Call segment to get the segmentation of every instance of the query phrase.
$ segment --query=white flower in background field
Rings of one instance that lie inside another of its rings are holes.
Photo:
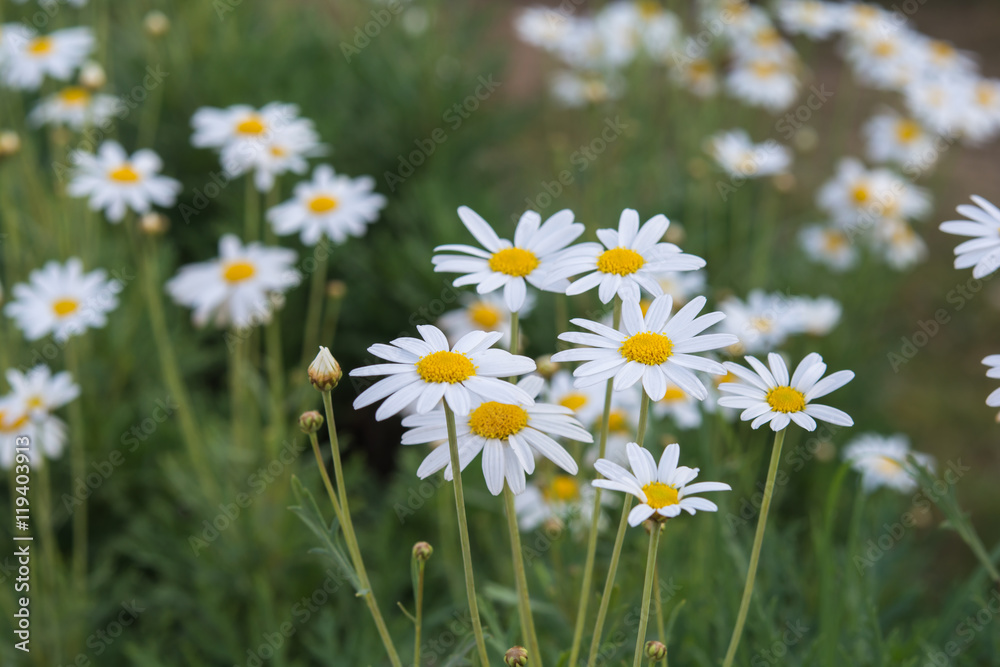
[[[843,5],[815,0],[781,0],[776,9],[779,20],[787,32],[794,34],[803,34],[813,39],[825,39],[842,29],[844,20]]]
[[[718,402],[720,406],[741,409],[741,420],[750,422],[754,430],[769,422],[773,431],[780,431],[793,422],[810,432],[816,429],[816,419],[840,426],[853,426],[853,420],[844,411],[828,406],[811,403],[845,385],[855,377],[852,371],[838,371],[824,378],[827,367],[819,354],[811,353],[800,362],[791,377],[782,356],[771,352],[768,356],[770,369],[755,357],[745,357],[753,371],[732,362],[725,362],[725,368],[740,378],[740,382],[720,384],[719,389],[724,395]]]
[[[918,72],[915,47],[916,43],[912,33],[906,31],[867,33],[845,33],[847,37],[844,52],[844,58],[851,66],[855,76],[862,84],[880,89],[898,90],[917,78]]]
[[[655,278],[663,293],[671,296],[673,300],[673,308],[678,309],[684,305],[692,298],[705,292],[706,284],[706,276],[703,270],[678,272],[674,271],[667,271],[657,274]]]
[[[72,336],[81,334],[90,328],[103,328],[107,322],[106,314],[118,306],[117,294],[121,291],[122,285],[119,281],[107,278],[105,270],[99,269],[84,274],[82,261],[78,258],[71,258],[63,265],[55,261],[48,262],[43,268],[32,271],[28,282],[15,285],[12,290],[14,300],[5,306],[4,313],[15,321],[28,340],[37,340],[51,333],[57,341],[64,341]]]
[[[932,76],[925,76],[909,81],[903,90],[905,102],[909,113],[925,127],[939,135],[946,136],[958,135],[961,131],[968,109],[968,96],[969,82],[963,78]]]
[[[917,121],[897,114],[893,110],[874,115],[864,126],[862,131],[865,137],[868,157],[874,162],[893,162],[908,168],[915,166],[922,170],[931,167],[936,162],[939,151],[935,146],[938,137],[923,129]]]
[[[862,36],[869,38],[907,30],[907,24],[894,14],[878,5],[870,3],[852,2],[841,5],[842,19],[842,28],[845,34]]]
[[[529,7],[519,12],[514,19],[514,27],[519,39],[533,46],[553,52],[566,38],[570,31],[573,18],[563,13],[547,7]]]
[[[5,28],[1,37],[3,44],[0,50],[3,56],[0,66],[0,81],[7,87],[22,90],[36,90],[41,86],[46,76],[65,81],[71,78],[76,70],[81,66],[93,49],[95,42],[91,28],[77,27],[53,31],[47,35],[39,35],[32,30],[25,28],[9,29]]]
[[[688,271],[703,268],[706,261],[693,255],[685,254],[675,244],[659,242],[671,223],[663,214],[655,216],[640,227],[638,213],[632,209],[626,209],[621,213],[618,230],[600,229],[596,232],[601,243],[583,243],[573,247],[557,261],[549,276],[550,280],[559,280],[583,273],[587,274],[571,283],[565,290],[566,295],[577,295],[598,286],[598,295],[602,303],[608,303],[617,295],[623,299],[639,300],[643,289],[655,297],[663,293],[656,279],[657,275],[667,271]]]
[[[75,130],[99,126],[123,110],[123,103],[115,96],[103,94],[94,94],[85,88],[78,86],[69,86],[40,100],[28,116],[29,122],[36,127],[48,124],[58,126],[63,125]]]
[[[789,331],[793,333],[804,333],[815,336],[824,336],[830,333],[839,322],[843,311],[841,304],[830,296],[822,296],[817,298],[801,297],[792,297],[789,315]]]
[[[499,332],[471,332],[450,347],[443,332],[431,325],[418,325],[417,329],[422,339],[403,337],[393,340],[390,345],[376,344],[368,348],[368,352],[391,363],[375,364],[355,369],[349,374],[353,377],[388,376],[369,387],[354,400],[354,408],[359,409],[385,399],[376,413],[376,420],[388,419],[414,402],[418,414],[426,413],[440,404],[443,398],[456,414],[464,416],[480,401],[493,399],[509,403],[532,404],[534,399],[521,388],[501,379],[525,374],[536,370],[535,362],[530,359],[491,347],[502,337]]]
[[[110,222],[117,223],[123,219],[128,209],[141,214],[151,211],[153,204],[164,207],[170,207],[175,203],[177,194],[181,191],[181,184],[174,179],[161,175],[162,161],[156,153],[148,149],[142,149],[129,156],[118,142],[109,140],[100,145],[96,154],[77,151],[72,154],[73,168],[67,190],[68,194],[75,197],[88,197],[90,209],[97,211],[103,211]]]
[[[447,336],[449,341],[453,343],[472,331],[501,332],[503,336],[498,343],[502,347],[509,347],[510,337],[511,313],[507,307],[502,295],[495,292],[483,295],[464,293],[460,298],[462,307],[445,313],[438,319],[436,324]],[[534,304],[534,295],[529,293],[519,314],[526,315],[530,313]]]
[[[797,59],[797,55],[794,49],[780,34],[772,25],[765,25],[753,30],[734,35],[732,46],[732,54],[738,60],[764,60],[792,65]]]
[[[722,33],[731,38],[753,33],[764,28],[772,25],[768,12],[762,7],[752,4],[746,0],[700,0],[697,4],[701,22],[708,25],[710,21],[719,22],[720,18],[725,18],[721,23]]]
[[[13,464],[16,452],[13,439],[20,435],[28,435],[31,439],[31,444],[26,453],[33,464],[37,465],[43,463],[45,458],[54,459],[60,457],[66,441],[66,424],[52,412],[78,398],[81,390],[68,372],[61,372],[54,375],[46,365],[40,364],[26,373],[13,369],[7,370],[6,377],[12,393],[0,399],[0,466],[8,470]],[[39,451],[44,452],[45,457],[38,456]]]
[[[498,496],[503,490],[505,480],[515,495],[525,491],[525,475],[534,473],[536,452],[554,463],[572,476],[578,472],[577,464],[569,453],[550,436],[563,437],[586,443],[592,442],[592,437],[572,415],[571,410],[561,406],[539,403],[523,404],[490,400],[471,403],[469,414],[456,422],[460,466],[462,470],[482,451],[482,471],[489,491]],[[435,410],[426,414],[411,415],[403,420],[403,426],[410,429],[403,435],[402,444],[406,445],[430,443],[447,438],[447,426],[444,410]],[[439,446],[428,455],[416,471],[422,480],[444,468],[446,480],[452,479],[449,447]],[[528,376],[516,386],[533,400],[545,384],[539,376]]]
[[[644,49],[655,62],[668,63],[672,61],[674,55],[682,45],[683,35],[683,27],[677,15],[667,10],[656,0],[640,0],[634,3],[639,12],[639,20],[637,28],[640,35]]]
[[[547,535],[552,529],[559,530],[568,529],[571,534],[585,534],[590,527],[593,516],[595,489],[591,484],[581,484],[577,477],[564,474],[555,474],[542,483],[528,483],[524,492],[516,496],[514,503],[520,529],[525,532],[544,527]],[[602,510],[598,520],[598,530],[604,530],[609,524],[608,518]],[[602,505],[607,504],[610,499],[606,495],[602,499]]]
[[[718,92],[719,84],[717,72],[711,61],[705,58],[695,58],[688,60],[680,60],[671,63],[670,75],[672,79],[698,97],[705,98],[713,96]]]
[[[628,523],[633,527],[656,515],[669,519],[679,516],[682,510],[692,515],[699,511],[717,512],[718,508],[713,502],[695,495],[704,492],[732,490],[728,484],[717,482],[690,483],[699,475],[699,469],[678,465],[680,449],[678,444],[670,444],[665,448],[658,465],[650,452],[632,441],[626,446],[631,472],[610,461],[600,460],[595,463],[595,469],[607,478],[594,480],[591,484],[600,488],[632,494],[640,501],[628,514]]]
[[[752,59],[737,60],[726,77],[726,85],[730,94],[750,106],[762,107],[772,112],[777,112],[787,109],[797,97],[799,82],[794,72],[793,64],[778,60],[757,57]]]
[[[70,372],[64,371],[54,374],[48,366],[40,363],[25,373],[15,369],[10,369],[5,373],[12,395],[23,407],[24,411],[33,419],[41,419],[75,399],[80,395],[80,387],[74,382]]]
[[[351,236],[360,237],[364,235],[368,224],[377,220],[380,212],[386,204],[386,198],[374,191],[375,181],[369,176],[354,178],[335,174],[334,169],[327,165],[320,165],[314,170],[312,180],[296,184],[291,199],[270,209],[267,213],[267,217],[277,235],[287,235],[299,232],[303,244],[316,245],[324,236],[339,244],[344,242]]]
[[[996,379],[1000,377],[1000,354],[986,356],[981,362],[989,368],[986,373],[987,377]],[[991,407],[1000,407],[1000,387],[989,394],[986,400],[986,404]],[[1000,420],[1000,415],[997,419]]]
[[[772,140],[758,144],[753,143],[746,131],[741,129],[735,129],[717,133],[708,139],[706,150],[731,177],[757,178],[772,175],[786,171],[791,163],[791,153],[789,149]]]
[[[904,435],[882,436],[877,434],[869,433],[858,436],[844,450],[843,459],[850,463],[853,469],[862,474],[862,489],[869,494],[881,487],[887,487],[902,493],[910,493],[918,488],[917,472],[907,458],[912,456],[919,466],[933,473],[935,460],[929,455],[911,451],[908,438]]]
[[[702,423],[701,404],[698,400],[686,393],[677,386],[669,384],[663,398],[652,404],[652,413],[658,418],[669,417],[676,426],[681,429],[691,429],[699,427]]]
[[[592,104],[596,104],[620,98],[624,92],[624,82],[620,75],[613,72],[605,73],[593,73],[580,74],[573,72],[560,72],[553,77],[551,87],[552,95],[563,105],[569,108],[577,108]]]
[[[226,234],[219,240],[219,258],[180,267],[177,274],[166,283],[166,290],[178,304],[192,308],[192,319],[196,327],[203,327],[211,320],[218,327],[246,328],[270,321],[276,297],[300,283],[301,275],[293,266],[297,256],[294,251],[283,248],[270,248],[258,243],[243,245],[236,235]]]
[[[1000,129],[1000,80],[994,79],[969,79],[966,89],[964,112],[960,125],[963,138],[967,143],[977,145],[995,138]]]
[[[718,362],[693,354],[725,347],[739,342],[736,337],[728,334],[699,334],[725,317],[722,313],[710,313],[697,317],[707,301],[704,297],[695,298],[671,317],[672,299],[665,295],[654,298],[644,318],[638,301],[628,299],[623,302],[621,330],[617,330],[590,320],[575,318],[572,323],[593,333],[569,332],[558,335],[561,340],[587,346],[559,352],[551,356],[553,361],[585,362],[574,371],[578,388],[614,379],[614,389],[618,391],[631,387],[641,380],[646,393],[654,402],[663,399],[670,381],[699,400],[704,400],[708,392],[693,370],[719,375],[726,372]]]
[[[932,39],[918,33],[911,33],[912,44],[911,51],[916,61],[915,66],[925,74],[949,76],[968,76],[975,75],[977,68],[975,60],[971,55],[959,50],[952,44],[943,40]]]
[[[761,290],[752,290],[744,301],[734,296],[728,297],[719,303],[719,308],[726,318],[721,326],[722,330],[737,337],[740,345],[733,350],[754,353],[774,350],[782,344],[793,330],[793,317],[794,303],[793,298],[781,293],[766,293]]]
[[[599,421],[603,414],[603,405],[605,398],[604,386],[595,385],[579,388],[575,386],[571,372],[566,370],[560,370],[552,375],[545,394],[546,400],[550,403],[563,406],[571,410],[576,418],[587,428],[599,429]]]
[[[554,289],[561,291],[562,285],[548,276],[553,264],[566,253],[565,248],[584,232],[584,224],[574,222],[573,212],[566,208],[554,214],[543,223],[539,214],[530,210],[523,213],[517,224],[513,242],[499,237],[485,220],[470,208],[463,206],[457,210],[462,222],[484,249],[462,244],[448,244],[435,248],[435,252],[463,254],[435,254],[432,259],[436,272],[457,273],[465,274],[453,281],[454,286],[476,285],[478,294],[487,294],[503,287],[507,309],[517,313],[524,306],[528,283],[539,289]],[[578,246],[567,251],[576,254]]]
[[[976,205],[963,204],[957,207],[957,212],[967,219],[942,222],[940,226],[941,231],[950,234],[972,238],[959,244],[954,250],[956,257],[954,265],[957,270],[973,267],[973,277],[977,279],[984,278],[1000,268],[1000,209],[982,197],[973,194],[971,198]]]
[[[192,117],[191,122],[194,132],[191,139],[192,145],[198,148],[212,148],[220,150],[229,146],[246,145],[251,148],[259,144],[275,130],[292,127],[300,127],[302,131],[312,130],[312,122],[299,116],[298,105],[273,102],[258,110],[248,105],[236,105],[223,109],[211,107],[203,107],[197,110]]]
[[[886,218],[878,221],[875,230],[873,247],[882,254],[887,264],[891,267],[900,271],[908,269],[927,258],[928,250],[924,241],[906,221],[895,218]]]
[[[887,169],[879,168],[868,170],[859,160],[852,158],[843,158],[838,165],[836,174],[819,189],[817,196],[817,205],[831,216],[835,222],[845,227],[858,226],[865,230],[882,219],[919,219],[930,211],[930,199],[926,191],[918,187]]]
[[[831,225],[811,225],[802,229],[799,234],[800,245],[806,254],[811,260],[824,265],[834,271],[841,272],[851,269],[856,265],[858,258],[858,250],[848,235],[842,228]]]

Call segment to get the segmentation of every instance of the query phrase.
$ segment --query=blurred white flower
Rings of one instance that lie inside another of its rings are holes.
[[[16,455],[14,437],[26,435],[30,438],[30,445],[24,453],[34,465],[43,464],[45,458],[56,459],[62,454],[66,440],[66,424],[52,412],[78,398],[81,389],[65,371],[53,375],[47,365],[39,364],[26,373],[10,368],[5,375],[12,392],[0,400],[0,468],[9,469],[14,462]],[[41,451],[45,456],[38,456]]]
[[[907,437],[903,435],[884,436],[869,433],[858,436],[845,448],[843,456],[852,468],[862,474],[862,489],[869,494],[880,487],[886,487],[902,493],[910,493],[918,488],[917,473],[908,459],[911,455],[920,466],[934,472],[934,459],[929,455],[912,451]]]
[[[0,80],[7,87],[23,90],[36,90],[41,86],[46,76],[62,81],[69,80],[93,50],[95,41],[91,28],[77,27],[57,30],[45,35],[39,35],[32,29],[22,26],[14,28],[7,24],[0,35],[3,43],[0,47]]]
[[[444,331],[450,342],[454,343],[465,335],[473,331],[501,332],[503,335],[498,344],[503,347],[509,347],[510,339],[511,312],[507,307],[503,296],[495,292],[483,295],[463,293],[460,299],[462,307],[445,313],[437,321],[437,326]],[[523,316],[529,314],[534,304],[534,295],[529,292],[519,313]]]
[[[844,21],[844,5],[831,2],[823,2],[816,0],[780,0],[776,8],[778,18],[785,30],[793,34],[804,34],[813,39],[824,39],[842,29]]]
[[[940,226],[941,231],[953,235],[973,237],[955,247],[955,257],[954,265],[957,270],[973,267],[973,277],[977,279],[984,278],[1000,268],[1000,209],[982,197],[973,194],[972,199],[976,206],[965,204],[957,206],[957,212],[968,219],[943,222]]]
[[[858,250],[848,235],[842,228],[832,225],[811,225],[802,229],[799,234],[800,245],[806,254],[811,260],[824,265],[835,271],[842,272],[854,267],[858,259]]]
[[[772,112],[777,112],[787,109],[798,95],[799,82],[790,63],[779,60],[766,58],[758,57],[737,60],[726,77],[726,85],[730,94],[750,106],[762,107]]]
[[[843,158],[838,165],[836,174],[820,188],[817,194],[817,205],[830,215],[837,224],[846,227],[857,226],[866,230],[882,219],[919,219],[930,211],[930,198],[926,191],[885,168],[867,169],[859,160],[852,158]]]
[[[117,223],[123,219],[128,209],[141,214],[151,211],[153,204],[169,208],[175,203],[177,194],[181,191],[181,184],[176,180],[159,174],[163,163],[156,153],[148,149],[142,149],[129,156],[118,142],[109,140],[101,144],[96,155],[79,151],[72,153],[74,166],[67,189],[68,194],[75,197],[88,197],[90,209],[97,211],[103,211],[110,222]]]
[[[876,226],[874,238],[874,248],[881,252],[887,264],[897,270],[905,270],[922,261],[926,258],[928,252],[926,244],[907,221],[894,218],[887,218],[879,221]]]
[[[746,131],[741,129],[734,129],[717,133],[709,138],[706,147],[707,151],[731,177],[758,178],[772,175],[786,171],[791,163],[791,153],[789,149],[772,140],[757,144],[753,143]]]
[[[922,170],[928,169],[935,163],[939,152],[936,147],[937,137],[924,129],[917,121],[900,115],[891,110],[874,115],[862,128],[866,143],[868,157],[874,162],[893,162],[908,168],[916,167]]]
[[[37,103],[29,115],[28,120],[33,126],[52,125],[64,125],[74,130],[80,130],[101,125],[114,116],[121,113],[123,106],[119,99],[111,95],[95,94],[80,86],[69,86],[44,98]]]
[[[774,350],[782,344],[793,329],[794,299],[780,293],[768,294],[761,290],[752,290],[744,301],[734,296],[730,296],[719,303],[719,308],[726,316],[720,329],[736,336],[740,346],[731,348],[731,352],[745,352],[756,353]]]

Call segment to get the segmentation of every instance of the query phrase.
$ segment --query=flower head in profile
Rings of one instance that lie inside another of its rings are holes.
[[[31,272],[28,282],[15,285],[12,290],[14,300],[5,306],[4,312],[15,321],[28,340],[37,340],[51,333],[57,341],[64,341],[91,328],[102,328],[107,322],[107,314],[118,306],[117,294],[121,291],[122,285],[119,281],[107,278],[106,271],[99,269],[84,274],[82,260],[72,257],[64,265],[52,260],[42,268]]]
[[[761,107],[773,112],[781,111],[790,106],[798,94],[799,82],[794,71],[795,63],[789,59],[760,54],[755,56],[737,59],[732,69],[726,77],[726,85],[730,94],[750,106]]]
[[[69,373],[64,371],[54,375],[46,365],[40,364],[26,373],[13,369],[7,371],[6,376],[11,392],[0,400],[0,467],[10,469],[16,455],[13,438],[26,434],[32,441],[26,453],[33,464],[40,464],[45,459],[37,454],[42,451],[46,458],[54,459],[60,457],[66,442],[66,424],[53,412],[79,397],[80,389]]]
[[[200,328],[212,320],[218,327],[246,328],[270,321],[276,298],[300,283],[301,275],[293,266],[297,254],[289,249],[267,247],[259,243],[242,244],[235,235],[227,234],[219,240],[219,258],[181,267],[177,274],[166,283],[166,290],[177,303],[193,309],[192,320]]]
[[[4,35],[0,36],[2,47],[0,65],[0,80],[5,86],[20,90],[37,90],[42,84],[46,76],[63,81],[70,79],[75,71],[81,66],[93,49],[95,41],[91,28],[77,27],[57,30],[45,35],[39,35],[34,30],[21,25],[12,26],[4,25]]]
[[[142,214],[149,212],[154,204],[165,207],[173,206],[182,185],[174,179],[159,174],[163,163],[156,153],[148,149],[142,149],[129,156],[116,141],[105,141],[94,155],[80,151],[73,154],[74,168],[66,191],[73,197],[89,197],[89,205],[92,210],[103,210],[110,222],[117,223],[123,219],[127,210]]]
[[[699,257],[682,253],[681,249],[672,243],[659,242],[671,223],[663,214],[655,216],[641,226],[638,211],[626,208],[621,214],[618,229],[601,229],[596,232],[601,243],[583,243],[573,247],[570,252],[561,258],[550,274],[551,280],[560,280],[584,273],[565,289],[567,295],[580,294],[597,287],[601,303],[608,303],[617,295],[623,299],[640,300],[642,289],[656,297],[663,293],[656,277],[666,271],[688,271],[703,268],[706,262]]]
[[[809,431],[816,430],[816,419],[840,426],[854,426],[851,417],[839,409],[811,402],[847,384],[855,377],[852,371],[838,371],[824,378],[827,367],[819,354],[811,353],[802,360],[790,378],[787,366],[780,355],[771,352],[768,356],[769,368],[753,356],[744,357],[753,370],[732,362],[725,362],[725,368],[739,378],[740,382],[720,384],[719,389],[725,395],[718,400],[719,406],[742,409],[741,420],[752,421],[751,426],[754,430],[769,422],[773,431],[780,431],[792,422]]]
[[[805,253],[811,260],[824,265],[836,272],[844,272],[854,267],[858,260],[858,250],[852,239],[844,229],[834,225],[822,225],[818,224],[805,227],[799,233],[799,243]]]
[[[996,379],[1000,378],[1000,354],[986,356],[981,362],[988,367],[986,375],[990,378]],[[986,404],[991,407],[1000,407],[1000,387],[989,394],[986,400]],[[998,415],[998,421],[1000,421],[1000,415]]]
[[[432,259],[436,272],[465,274],[453,281],[454,286],[475,285],[479,294],[485,294],[503,288],[505,304],[510,312],[519,312],[525,304],[528,283],[539,289],[551,288],[549,272],[553,262],[584,230],[584,224],[575,222],[572,211],[565,209],[554,214],[543,223],[539,214],[529,210],[523,214],[517,224],[513,242],[499,237],[485,220],[470,208],[463,206],[458,209],[458,216],[483,248],[459,244],[449,244],[436,247],[434,252],[462,254],[436,254]]]
[[[515,495],[525,491],[526,475],[535,472],[535,452],[552,462],[572,476],[579,470],[573,458],[552,436],[590,443],[593,436],[573,417],[569,408],[543,403],[520,404],[493,400],[476,400],[471,404],[469,413],[456,422],[459,459],[462,470],[482,451],[482,467],[487,487],[493,495],[500,495],[506,482]],[[408,416],[403,421],[403,426],[411,429],[403,434],[402,445],[430,443],[448,438],[444,410],[434,410],[428,413]],[[445,468],[445,479],[452,479],[449,447],[439,446],[428,455],[416,471],[421,480]],[[544,380],[537,376],[529,376],[520,381],[516,387],[534,400],[544,385]]]
[[[662,454],[658,465],[650,452],[632,441],[626,446],[631,472],[608,460],[600,459],[595,464],[596,470],[607,478],[594,480],[591,484],[600,488],[632,494],[641,501],[629,513],[628,522],[633,527],[652,517],[663,519],[676,518],[683,510],[692,515],[699,511],[715,512],[719,509],[716,504],[695,494],[706,492],[731,490],[730,485],[719,482],[707,482],[691,483],[699,475],[699,469],[678,465],[680,449],[677,443],[668,445]]]
[[[655,297],[644,317],[638,301],[626,300],[622,308],[622,325],[620,331],[586,319],[572,319],[572,323],[589,331],[564,333],[559,336],[561,340],[587,346],[559,352],[552,356],[553,361],[585,361],[574,372],[577,387],[584,387],[614,378],[614,389],[618,391],[631,387],[641,380],[644,391],[655,402],[665,397],[669,383],[673,383],[685,392],[700,400],[707,398],[707,389],[693,371],[700,371],[720,375],[726,372],[720,363],[695,354],[736,344],[739,340],[731,334],[701,334],[704,330],[723,319],[726,315],[716,312],[698,316],[707,300],[697,296],[671,317],[672,300],[669,295]]]
[[[376,420],[385,420],[414,403],[418,414],[430,412],[444,400],[457,415],[466,415],[478,401],[489,400],[517,404],[532,404],[534,398],[518,386],[501,379],[525,374],[535,370],[535,362],[527,357],[512,354],[492,347],[503,336],[498,332],[472,332],[461,338],[454,346],[450,346],[443,332],[432,325],[417,325],[421,338],[403,337],[393,340],[390,345],[376,344],[368,348],[369,353],[389,362],[353,369],[349,375],[353,377],[387,376],[362,392],[353,403],[356,410],[385,399],[376,412]]]
[[[918,465],[930,471],[934,471],[934,460],[930,455],[911,451],[908,438],[904,435],[883,436],[869,433],[860,435],[844,449],[844,460],[850,463],[852,467],[862,475],[862,489],[869,494],[880,487],[887,487],[902,493],[910,493],[918,487],[917,471],[909,460],[912,455]]]
[[[332,355],[327,347],[320,346],[318,354],[308,368],[308,374],[312,385],[321,391],[329,391],[336,387],[342,376],[342,371],[340,365]]]
[[[758,178],[772,175],[786,171],[791,163],[791,153],[789,149],[772,140],[758,144],[754,144],[745,130],[736,129],[718,133],[708,139],[707,150],[723,170],[733,177]]]
[[[511,329],[511,314],[501,293],[495,292],[487,294],[463,293],[458,300],[462,307],[445,313],[437,320],[436,325],[443,330],[451,342],[455,342],[463,336],[473,331],[500,331],[503,335],[498,344],[503,347],[509,347],[509,340]],[[533,295],[529,292],[520,311],[521,316],[531,313],[534,303]]]
[[[374,191],[374,180],[367,176],[356,178],[336,174],[333,168],[327,165],[320,165],[314,170],[312,180],[296,184],[291,199],[267,211],[267,218],[278,235],[298,234],[305,245],[316,245],[324,236],[338,244],[344,243],[351,236],[360,237],[364,235],[368,225],[377,220],[380,212],[386,204],[386,198]]]
[[[957,207],[957,211],[967,219],[943,222],[940,226],[941,232],[970,238],[957,246],[954,251],[956,256],[954,263],[955,269],[973,268],[973,278],[981,279],[995,272],[1000,266],[1000,209],[982,197],[973,195],[972,199],[976,206],[964,204]]]
[[[122,102],[114,96],[105,94],[95,94],[81,86],[67,86],[39,101],[29,115],[28,119],[35,127],[44,125],[65,126],[75,130],[81,130],[87,127],[99,127],[122,110]]]
[[[596,489],[573,475],[559,473],[550,476],[542,482],[527,482],[524,492],[516,496],[514,504],[519,526],[522,531],[532,531],[541,527],[551,530],[561,531],[567,529],[575,536],[584,535],[589,530],[594,514],[594,504]],[[610,522],[603,508],[598,508],[600,513],[598,519],[598,530],[604,530]],[[601,498],[602,505],[609,504],[610,498],[606,495]]]

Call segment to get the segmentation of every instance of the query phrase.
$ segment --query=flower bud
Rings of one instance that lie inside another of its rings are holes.
[[[418,561],[427,562],[433,553],[433,547],[428,543],[424,541],[415,543],[412,549],[412,558]]]
[[[682,243],[686,237],[686,231],[681,223],[673,222],[666,231],[663,238],[664,241],[676,244]]]
[[[327,296],[332,299],[342,299],[345,297],[347,290],[347,286],[345,282],[341,280],[332,280],[327,283],[326,290]]]
[[[524,667],[528,662],[528,654],[525,648],[518,646],[514,646],[506,651],[504,658],[505,664],[509,667]]]
[[[308,411],[299,416],[299,424],[302,431],[308,434],[317,432],[322,426],[324,422],[323,416],[318,411]]]
[[[146,234],[152,236],[156,236],[163,235],[169,227],[169,221],[163,214],[156,212],[150,212],[143,215],[140,219],[139,225],[141,230]]]
[[[0,157],[6,157],[14,155],[19,152],[21,145],[21,141],[19,136],[15,131],[7,130],[0,133]]]
[[[107,77],[104,69],[97,61],[88,61],[82,65],[79,76],[79,80],[81,85],[91,90],[97,90],[103,87],[107,81]]]
[[[659,661],[664,659],[667,654],[667,647],[659,641],[652,640],[645,643],[645,648],[644,648],[646,657],[653,661]]]
[[[147,13],[143,22],[145,30],[150,36],[157,37],[164,35],[170,28],[170,22],[167,16],[162,11],[154,10]]]
[[[549,379],[558,370],[560,366],[558,362],[553,362],[550,355],[544,355],[536,359],[536,372],[544,378]]]
[[[319,391],[329,391],[336,387],[342,376],[342,372],[341,368],[330,352],[328,348],[320,346],[320,350],[316,357],[308,368],[308,374],[311,382]]]

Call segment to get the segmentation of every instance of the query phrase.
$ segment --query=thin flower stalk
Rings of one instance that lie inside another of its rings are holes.
[[[659,539],[662,526],[660,522],[655,522],[650,531],[650,541],[648,550],[644,584],[641,606],[640,617],[633,662],[633,667],[641,667],[642,658],[644,653],[645,637],[649,616],[649,610],[653,585],[655,580],[656,558]]]
[[[511,542],[512,554],[519,601],[520,620],[523,634],[528,644],[529,653],[533,656],[532,664],[541,667],[542,661],[531,607],[520,536],[514,502],[514,495],[510,488],[509,484],[505,484],[503,493],[505,506],[505,510]]]

